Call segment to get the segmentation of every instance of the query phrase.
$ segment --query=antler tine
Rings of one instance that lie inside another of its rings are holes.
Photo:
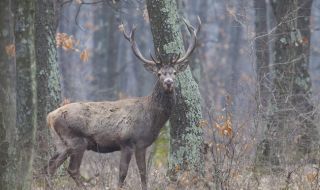
[[[126,29],[123,29],[123,33],[125,38],[126,39],[131,43],[131,47],[133,52],[138,59],[139,59],[144,63],[152,65],[154,65],[157,63],[154,61],[152,61],[145,58],[140,51],[135,41],[134,35],[135,33],[136,28],[133,24],[133,27],[129,35],[125,30]]]
[[[172,63],[174,59],[174,55],[173,54],[170,58],[169,63]]]
[[[191,55],[194,50],[196,46],[197,38],[197,33],[200,31],[201,23],[200,17],[198,17],[198,20],[199,24],[196,30],[192,25],[190,25],[184,18],[183,20],[186,25],[188,30],[192,37],[191,41],[187,50],[184,56],[177,60],[176,63],[178,64],[186,61],[189,56]]]
[[[159,61],[152,55],[151,51],[149,52],[150,54],[150,56],[153,61],[157,64],[159,64],[161,62]]]
[[[198,19],[199,24],[196,31],[196,34],[200,31],[202,22],[199,16],[197,16],[197,21]]]
[[[177,62],[181,55],[181,53],[180,53],[173,59],[172,63],[175,64]]]
[[[131,39],[130,41],[131,36],[130,38],[131,34],[131,30],[129,35],[125,30],[123,22],[121,22],[121,24],[123,27],[123,34],[126,40],[128,40],[130,43]],[[133,24],[133,30],[135,26]]]

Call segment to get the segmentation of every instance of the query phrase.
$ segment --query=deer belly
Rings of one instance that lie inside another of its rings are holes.
[[[116,151],[119,151],[120,150],[120,146],[119,145],[115,143],[111,143],[107,145],[104,145],[96,143],[94,140],[89,140],[87,149],[90,150],[95,151],[93,152],[104,153],[108,153]]]

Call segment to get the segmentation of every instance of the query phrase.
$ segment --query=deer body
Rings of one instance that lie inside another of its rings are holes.
[[[53,134],[57,136],[57,140],[65,141],[70,144],[69,139],[77,138],[81,138],[85,141],[87,145],[86,149],[101,153],[107,153],[120,150],[124,147],[128,146],[136,148],[145,148],[151,145],[158,135],[161,128],[169,118],[174,101],[174,94],[168,94],[162,91],[157,84],[153,93],[149,96],[109,102],[83,102],[67,104],[48,114],[47,121],[54,130]]]
[[[143,190],[147,190],[146,167],[145,158],[146,148],[154,142],[163,126],[170,117],[175,101],[174,81],[176,73],[182,71],[186,68],[186,60],[195,48],[196,36],[200,26],[196,29],[185,22],[189,31],[192,35],[192,42],[189,47],[184,56],[180,58],[180,55],[171,58],[169,62],[165,63],[161,60],[159,61],[152,57],[152,61],[143,57],[136,44],[134,38],[134,29],[130,34],[124,33],[125,38],[131,43],[131,47],[134,53],[143,63],[146,69],[158,76],[158,80],[152,93],[150,96],[115,101],[95,102],[85,102],[71,103],[63,106],[49,113],[47,117],[47,123],[53,136],[57,151],[49,161],[49,163],[46,167],[46,171],[49,175],[53,175],[59,166],[70,156],[70,160],[68,170],[70,176],[74,179],[78,186],[85,188],[80,179],[80,167],[84,152],[90,150],[100,153],[107,153],[117,151],[121,151],[121,155],[119,173],[119,187],[122,187],[124,182],[132,155],[134,152],[139,171]]]

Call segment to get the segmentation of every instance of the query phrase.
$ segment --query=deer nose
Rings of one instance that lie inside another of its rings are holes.
[[[173,80],[169,78],[168,78],[164,80],[164,83],[169,86],[171,86],[173,84]]]

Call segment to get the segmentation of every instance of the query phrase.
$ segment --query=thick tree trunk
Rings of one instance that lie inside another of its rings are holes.
[[[46,163],[47,157],[50,150],[50,140],[48,128],[46,126],[46,114],[58,107],[61,101],[61,96],[60,81],[57,63],[57,56],[55,38],[56,25],[55,21],[55,10],[54,1],[48,0],[39,0],[34,4],[36,5],[35,18],[35,30],[36,34],[35,38],[36,58],[36,65],[37,97],[37,139],[38,147],[37,151],[39,155],[38,156],[42,160],[38,160],[37,164],[41,166]]]
[[[35,6],[34,2],[29,0],[30,1],[13,1],[14,10],[15,30],[14,29],[16,53],[16,90],[17,132],[17,147],[21,147],[17,154],[19,155],[18,162],[19,163],[17,177],[17,189],[30,189],[32,182],[32,167],[35,138],[35,109],[36,107],[34,103],[35,99],[35,94],[34,90],[35,84],[34,78],[35,74],[34,70],[35,64],[34,37],[34,16]]]
[[[0,164],[0,185],[1,189],[5,190],[9,190],[16,189],[17,180],[16,173],[17,166],[16,157],[16,148],[15,144],[16,132],[16,103],[15,80],[15,59],[14,54],[11,55],[4,50],[9,50],[10,47],[14,47],[13,20],[11,9],[11,0],[2,0],[0,3],[0,72]],[[14,51],[10,52],[14,53]]]
[[[264,159],[271,163],[271,165],[276,166],[285,161],[289,164],[306,157],[312,153],[315,144],[318,143],[318,132],[313,122],[315,110],[310,100],[311,94],[311,82],[308,70],[309,66],[310,34],[310,17],[312,0],[284,0],[282,1],[273,1],[272,6],[276,21],[278,25],[276,31],[276,36],[274,50],[275,59],[274,74],[274,97],[271,101],[273,113],[269,119],[267,138],[264,148]]]
[[[170,119],[171,125],[170,133],[171,137],[169,163],[169,172],[172,179],[178,176],[177,174],[188,170],[198,174],[203,172],[203,156],[201,151],[203,143],[202,130],[198,125],[201,118],[200,95],[197,83],[196,83],[193,78],[189,67],[186,71],[178,75],[176,87],[177,99],[176,104]],[[184,49],[183,45],[182,36],[180,31],[181,21],[178,15],[176,1],[174,0],[147,0],[147,6],[154,43],[154,49],[159,50],[158,54],[168,62],[170,55],[184,53]]]

